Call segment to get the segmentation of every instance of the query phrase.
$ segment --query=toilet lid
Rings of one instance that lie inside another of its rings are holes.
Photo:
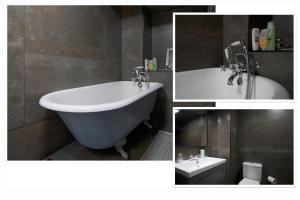
[[[259,182],[255,180],[245,178],[239,182],[239,185],[259,185]]]

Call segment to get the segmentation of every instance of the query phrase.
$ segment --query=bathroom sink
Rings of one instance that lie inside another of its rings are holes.
[[[195,160],[185,160],[179,163],[176,163],[175,166],[175,172],[176,172],[188,178],[190,178],[206,171],[213,168],[218,166],[226,162],[226,159],[211,157],[204,157],[206,158]]]

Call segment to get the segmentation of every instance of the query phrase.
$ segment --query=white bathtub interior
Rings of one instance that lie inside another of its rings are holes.
[[[176,72],[175,77],[175,96],[176,100],[186,100],[190,99],[194,100],[219,99],[245,99],[246,96],[247,74],[244,73],[242,78],[243,80],[243,84],[239,86],[236,82],[236,78],[233,82],[233,85],[227,85],[227,80],[231,74],[231,70],[223,71],[219,68],[205,68],[203,69],[193,70],[180,72]],[[290,97],[287,91],[283,86],[276,82],[268,78],[256,75],[253,75],[252,88],[253,88],[251,98],[254,99],[289,99]]]

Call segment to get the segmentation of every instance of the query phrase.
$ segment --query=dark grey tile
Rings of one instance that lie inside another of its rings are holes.
[[[138,6],[130,6],[122,8],[122,80],[131,80],[132,76],[132,69],[140,65],[144,65],[144,47],[143,43],[144,39],[144,22],[143,11],[142,7]]]
[[[176,54],[176,71],[182,71],[205,68],[210,67],[214,67],[218,66],[223,63],[223,44],[222,40],[223,34],[223,22],[221,16],[205,16],[176,16],[176,32],[175,36]]]
[[[263,172],[262,183],[267,184],[266,176],[275,176],[278,180],[278,184],[293,184],[293,110],[243,110],[238,112],[238,136],[239,164],[241,169],[243,161],[258,162],[263,164]],[[285,163],[283,165],[277,163]]]
[[[239,120],[241,120],[243,127],[254,127],[258,125],[263,125],[267,123],[277,122],[288,121],[293,121],[293,110],[271,109],[267,110],[264,109],[260,110],[241,110],[239,113]]]
[[[8,136],[8,160],[39,160],[45,158],[49,154],[55,151],[68,143],[73,140],[73,138],[63,123],[59,118],[56,117],[51,119],[41,121],[24,127],[9,131]]]
[[[122,29],[125,30],[130,30],[139,29],[144,22],[143,14],[143,10],[142,6],[123,6],[122,9]]]
[[[210,67],[214,67],[218,66],[223,63],[223,46],[222,39],[211,37],[199,37],[195,35],[181,32],[176,33],[176,55],[175,60],[176,58],[176,64],[175,68],[177,72],[179,71],[183,71]]]
[[[249,16],[247,15],[224,15],[223,18],[223,37],[231,37],[237,35],[243,35],[248,34],[248,26]]]
[[[26,105],[25,116],[26,123],[30,123],[50,117],[54,115],[54,113],[41,107],[38,102],[41,97],[46,94],[58,90],[83,86],[120,80],[120,63],[117,59],[116,63],[112,62],[111,63],[99,60],[92,60],[66,57],[52,56],[37,54],[26,54],[26,66],[25,71],[26,85],[25,101]]]
[[[8,130],[24,125],[24,6],[8,6],[8,68]]]
[[[9,80],[22,80],[24,77],[24,7],[22,6],[8,6],[8,30],[7,34],[8,50],[8,76]]]
[[[163,84],[164,84],[163,88],[159,90],[158,94],[155,108],[153,112],[152,117],[158,121],[160,121],[162,127],[160,129],[165,131],[172,132],[172,119],[173,113],[172,115],[173,100],[172,91],[173,93],[172,86],[172,71],[158,71],[156,72],[150,72],[151,81],[155,82],[159,82]]]
[[[173,48],[173,29],[172,22],[171,24],[167,24],[162,26],[156,26],[152,27],[152,57],[156,57],[157,59],[159,69],[160,68],[164,68],[166,65],[166,53],[168,48]]]
[[[25,14],[26,32],[26,46],[27,52],[43,54],[64,56],[91,59],[105,59],[107,46],[102,44],[109,42],[109,37],[113,37],[117,34],[120,34],[116,37],[121,37],[121,33],[117,31],[111,33],[109,29],[120,29],[121,23],[115,20],[118,16],[116,13],[114,19],[106,12],[115,13],[111,10],[106,10],[109,9],[105,7],[77,6],[79,7],[69,6],[27,6]],[[109,25],[104,22],[108,20],[114,22]]]
[[[128,35],[122,37],[122,58],[125,62],[128,60],[142,60],[143,62],[143,30],[142,28],[135,31],[130,32]]]
[[[241,138],[241,144],[242,144],[244,148],[251,148],[249,147],[257,148],[259,147],[265,149],[265,151],[271,151],[279,146],[280,146],[280,149],[285,150],[292,150],[293,146],[293,125],[292,121],[289,121],[285,120],[287,121],[268,122],[270,123],[267,122],[263,124],[257,124],[254,126],[247,126],[241,127],[240,126],[239,131],[243,133],[242,137]]]
[[[180,16],[176,16],[176,25],[175,30],[176,28],[176,34],[179,32],[188,33],[192,33],[198,36],[199,37],[211,37],[218,38],[222,39],[223,35],[222,32],[222,27],[223,23],[222,20],[222,16],[214,15],[178,15]]]
[[[202,115],[203,116],[199,116],[195,119],[194,119],[187,121],[181,125],[176,124],[176,130],[180,130],[176,132],[176,145],[185,146],[190,146],[197,147],[206,146],[207,144],[207,120],[206,116]]]
[[[9,80],[8,83],[8,106],[7,110],[8,114],[8,130],[23,126],[24,124],[24,80]]]

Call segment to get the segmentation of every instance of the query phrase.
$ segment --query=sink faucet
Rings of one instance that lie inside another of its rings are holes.
[[[149,89],[150,81],[150,77],[147,71],[144,67],[145,66],[140,66],[133,68],[133,72],[132,72],[134,76],[132,79],[132,81],[135,85],[136,82],[138,86],[140,88],[142,88],[142,83],[145,82],[147,86],[147,89]]]
[[[199,162],[199,160],[200,154],[199,157],[197,156],[198,155],[194,156],[191,154],[189,158],[190,162],[191,161],[195,160],[198,165]]]

